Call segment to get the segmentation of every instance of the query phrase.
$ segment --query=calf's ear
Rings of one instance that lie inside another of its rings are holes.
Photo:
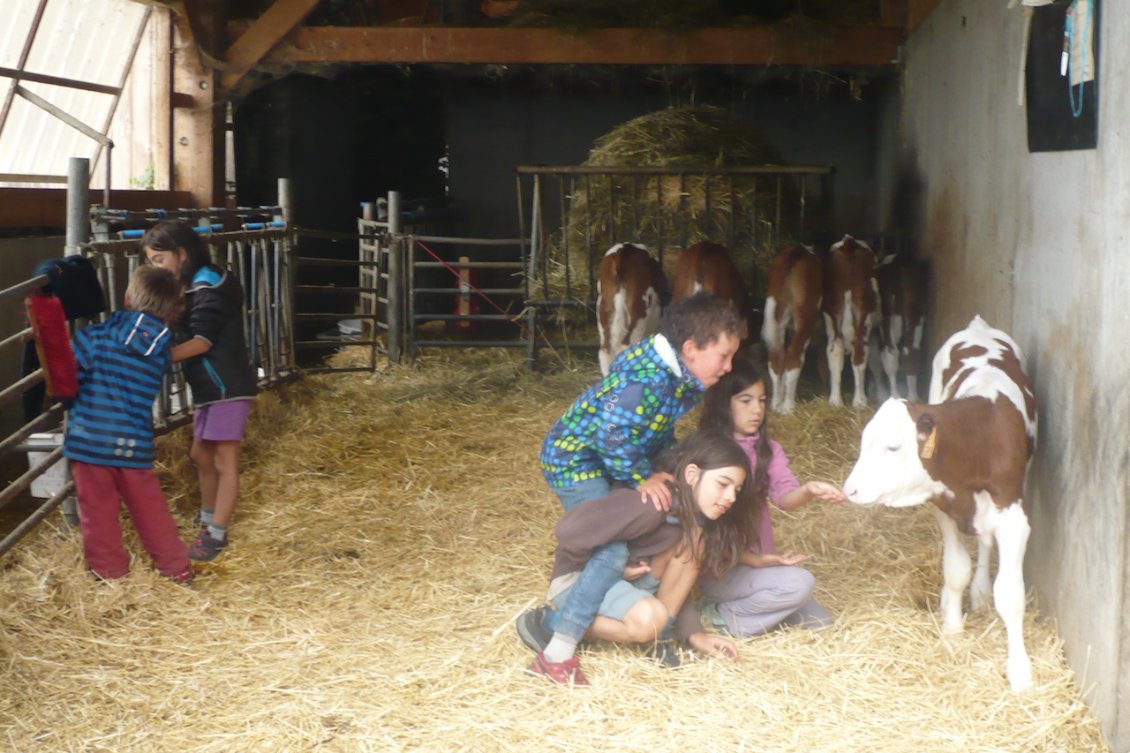
[[[917,438],[920,444],[920,457],[927,460],[932,458],[935,452],[937,435],[937,425],[933,416],[929,413],[923,413],[917,419],[916,424]]]

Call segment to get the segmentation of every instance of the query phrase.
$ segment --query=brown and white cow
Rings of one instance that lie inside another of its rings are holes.
[[[726,246],[710,241],[700,241],[681,251],[677,261],[676,274],[672,289],[672,302],[706,291],[719,298],[729,301],[739,313],[746,324],[747,333],[752,331],[750,324],[751,305],[748,289]]]
[[[880,316],[878,325],[879,357],[883,375],[872,369],[883,400],[887,397],[900,398],[899,382],[900,366],[906,381],[906,397],[912,401],[920,400],[917,384],[922,364],[922,347],[928,295],[928,270],[925,262],[907,254],[894,254],[883,259],[877,264],[876,277],[878,283]],[[882,389],[882,375],[886,376],[887,390]]]
[[[902,507],[931,502],[943,536],[943,631],[961,631],[963,590],[970,585],[971,606],[977,610],[987,605],[990,590],[989,561],[994,540],[998,549],[998,572],[992,587],[994,604],[1006,628],[1008,646],[1007,677],[1013,691],[1029,689],[1033,674],[1022,636],[1025,596],[1022,565],[1030,529],[1022,503],[1022,489],[1037,434],[1036,405],[1019,346],[1006,334],[993,328],[978,316],[945,343],[934,358],[928,405],[892,399],[885,401],[863,431],[860,455],[844,486],[845,496],[854,503]],[[978,558],[975,575],[960,535],[962,531],[978,536]]]
[[[867,244],[846,234],[841,240],[832,246],[825,264],[825,278],[823,307],[827,336],[827,354],[831,385],[829,401],[834,406],[842,406],[841,386],[846,346],[850,345],[854,387],[853,407],[863,408],[868,406],[865,390],[866,366],[871,332],[880,314],[878,306],[878,285],[875,275],[875,254]]]
[[[823,285],[823,260],[811,246],[791,245],[781,250],[769,263],[768,288],[761,333],[762,340],[768,350],[772,395],[771,409],[780,413],[789,413],[795,408],[797,383],[805,361],[806,351],[821,312]]]
[[[663,301],[667,293],[667,282],[659,263],[644,246],[623,243],[612,246],[601,260],[598,283],[598,327],[600,339],[599,357],[602,374],[607,375],[612,360],[630,345],[641,341],[658,330]]]
[[[704,290],[720,298],[731,301],[743,315],[748,308],[748,292],[742,277],[725,246],[709,241],[700,241],[683,250],[679,255],[671,300],[676,301]]]

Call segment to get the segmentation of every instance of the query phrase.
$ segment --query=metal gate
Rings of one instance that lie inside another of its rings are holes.
[[[518,166],[516,178],[521,235],[529,238],[529,253],[525,267],[535,343],[577,348],[577,336],[561,342],[561,336],[576,327],[581,340],[595,346],[595,337],[590,330],[595,321],[596,269],[605,251],[618,241],[642,244],[654,251],[668,275],[672,277],[679,250],[699,240],[710,240],[727,245],[756,300],[763,300],[767,261],[784,242],[809,242],[814,233],[824,232],[831,212],[834,168],[827,166],[765,166],[714,169],[567,166],[563,167]]]
[[[257,369],[261,388],[268,388],[297,376],[293,330],[293,264],[294,233],[285,220],[287,204],[256,208],[131,212],[100,208],[88,209],[86,191],[88,177],[72,165],[72,183],[68,193],[67,255],[82,254],[94,263],[109,311],[118,310],[128,277],[141,261],[140,237],[151,223],[165,219],[179,219],[193,224],[210,249],[213,260],[236,275],[246,292],[243,322],[251,360]],[[33,415],[24,415],[24,424],[0,440],[0,455],[26,452],[39,454],[27,471],[0,490],[0,508],[28,492],[34,482],[53,469],[63,454],[57,440],[63,415],[62,406],[55,404]],[[159,435],[190,421],[193,402],[178,366],[166,378],[154,408],[154,426]],[[4,554],[55,508],[73,511],[73,483],[67,479],[0,541],[0,555]],[[45,381],[40,367],[0,389],[0,405],[14,402]],[[0,300],[22,298],[50,281],[39,275],[0,292]],[[0,342],[0,353],[4,357],[32,340],[29,326]],[[57,435],[45,444],[29,441],[33,434]],[[281,196],[286,196],[285,183],[280,183]]]

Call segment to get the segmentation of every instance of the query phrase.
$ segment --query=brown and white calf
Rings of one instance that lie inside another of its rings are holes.
[[[769,263],[768,288],[761,333],[762,340],[768,350],[772,395],[771,409],[780,413],[789,413],[795,408],[797,383],[805,361],[806,350],[821,312],[823,287],[823,260],[811,246],[791,245],[781,250]]]
[[[841,385],[846,347],[850,345],[854,386],[853,407],[862,408],[868,405],[865,390],[866,366],[871,332],[880,314],[878,306],[878,285],[875,275],[876,256],[868,244],[846,235],[831,247],[825,266],[823,309],[827,335],[827,355],[831,383],[829,401],[832,405],[842,406]]]
[[[725,246],[709,241],[700,241],[683,250],[679,255],[671,300],[676,301],[704,290],[718,297],[729,301],[744,315],[748,308],[748,292],[742,277]]]
[[[659,263],[645,247],[623,243],[612,246],[601,260],[598,283],[598,327],[600,339],[599,358],[602,374],[607,375],[612,360],[630,345],[641,341],[658,330],[663,301],[667,293],[667,282]]]
[[[1024,360],[1018,345],[1006,334],[993,328],[978,316],[944,344],[933,360],[929,405],[891,399],[884,403],[864,429],[859,457],[844,486],[845,496],[854,503],[902,507],[931,502],[943,536],[943,629],[948,633],[962,630],[962,594],[969,584],[972,608],[986,607],[990,590],[989,561],[994,540],[998,549],[998,571],[992,586],[993,601],[1006,629],[1008,645],[1007,677],[1012,689],[1019,692],[1032,686],[1031,665],[1022,637],[1025,597],[1022,565],[1030,529],[1022,503],[1022,491],[1037,432],[1035,397],[1024,371]],[[962,531],[978,536],[978,557],[975,575],[961,536]]]
[[[907,254],[895,254],[885,258],[877,264],[876,277],[878,283],[880,316],[878,325],[879,361],[888,386],[886,390],[882,389],[881,375],[874,370],[882,399],[901,397],[899,386],[900,367],[906,381],[906,397],[912,401],[920,400],[917,384],[922,364],[922,345],[926,315],[928,288],[928,271],[925,263]]]

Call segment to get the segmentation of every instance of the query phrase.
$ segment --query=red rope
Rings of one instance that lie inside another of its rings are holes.
[[[513,317],[501,307],[472,282],[468,279],[464,281],[460,276],[458,271],[423,243],[418,240],[414,239],[415,243],[421,247],[454,276],[461,284],[465,284],[481,298],[500,314],[509,318],[511,322],[518,326],[526,337],[530,337],[531,333],[525,323]]]

